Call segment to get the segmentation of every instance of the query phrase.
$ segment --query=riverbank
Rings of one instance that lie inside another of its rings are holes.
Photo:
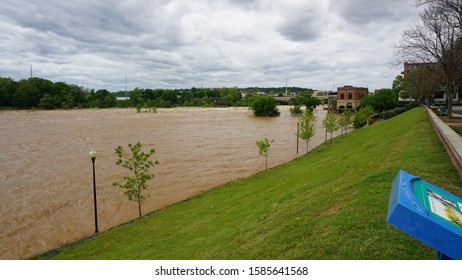
[[[113,149],[140,141],[145,149],[156,148],[154,159],[161,163],[154,168],[155,179],[150,182],[150,188],[143,193],[149,196],[143,205],[143,213],[148,213],[194,196],[227,182],[252,175],[266,168],[264,158],[258,155],[258,149],[254,142],[265,137],[275,140],[270,150],[267,164],[272,167],[296,158],[296,126],[298,118],[291,116],[288,107],[280,107],[281,116],[276,118],[256,118],[248,108],[183,108],[161,109],[155,114],[142,114],[133,109],[97,109],[38,111],[13,111],[1,113],[0,132],[0,180],[1,184],[0,193],[0,259],[14,259],[25,258],[93,234],[94,226],[92,171],[89,152],[93,147],[98,153],[96,161],[96,176],[98,211],[98,225],[100,232],[137,218],[137,205],[127,200],[121,189],[113,187],[112,183],[122,179],[124,169],[115,165],[116,156]],[[325,111],[318,109],[318,132],[310,144],[310,148],[324,141],[324,131],[321,124]],[[305,146],[300,141],[300,155],[305,152]]]
[[[432,128],[425,109],[417,108],[393,118],[336,138],[333,144],[323,144],[305,156],[246,179],[235,181],[186,201],[170,206],[127,224],[48,253],[37,258],[76,259],[434,259],[435,251],[385,223],[392,181],[399,169],[403,169],[460,196],[462,192],[460,179],[441,143]]]

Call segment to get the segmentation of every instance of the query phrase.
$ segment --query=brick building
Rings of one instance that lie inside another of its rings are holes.
[[[437,67],[437,63],[412,63],[404,62],[404,71],[400,74],[403,74],[403,77],[406,78],[409,73],[413,71],[419,67],[427,67],[431,69],[433,69]]]
[[[368,96],[368,88],[360,87],[355,87],[346,85],[348,86],[338,87],[337,90],[337,110],[342,111],[346,109],[357,110],[360,105],[360,100]]]

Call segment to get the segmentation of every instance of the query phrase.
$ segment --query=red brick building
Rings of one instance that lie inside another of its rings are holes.
[[[338,87],[337,90],[337,110],[342,111],[346,109],[357,110],[360,105],[360,100],[368,96],[368,88],[362,87],[355,87],[346,85],[348,86]]]
[[[403,74],[403,77],[406,78],[407,74],[408,74],[413,71],[419,67],[427,67],[433,69],[437,67],[437,63],[412,63],[404,62],[404,71],[400,74]]]

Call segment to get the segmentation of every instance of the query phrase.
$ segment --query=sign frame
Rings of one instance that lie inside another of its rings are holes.
[[[433,248],[438,251],[438,258],[443,259],[462,259],[462,199],[446,191],[423,180],[419,176],[415,176],[400,169],[393,182],[388,209],[387,222],[402,231],[408,234]]]

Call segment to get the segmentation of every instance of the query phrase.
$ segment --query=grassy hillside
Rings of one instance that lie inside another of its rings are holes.
[[[119,227],[107,231],[82,241],[50,252],[37,258],[76,259],[435,259],[435,251],[387,224],[386,217],[392,181],[400,168],[461,196],[462,192],[460,179],[432,128],[427,116],[426,110],[417,108],[394,118],[337,138],[333,144],[323,144],[306,156],[246,179],[230,183],[194,198],[171,206]]]

